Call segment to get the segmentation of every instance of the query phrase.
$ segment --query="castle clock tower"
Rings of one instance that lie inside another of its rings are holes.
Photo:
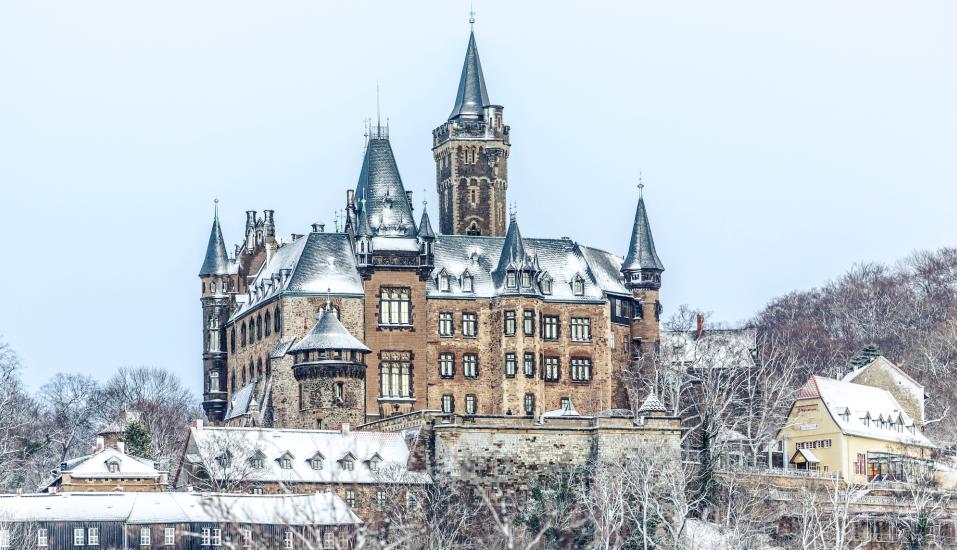
[[[490,104],[487,92],[474,34],[471,32],[454,106],[448,120],[433,131],[433,154],[436,165],[437,190],[440,202],[440,234],[505,236],[507,223],[506,211],[507,163],[510,146],[509,136],[510,128],[503,123],[502,106]]]

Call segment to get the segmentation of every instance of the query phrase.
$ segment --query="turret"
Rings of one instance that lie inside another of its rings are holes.
[[[521,234],[516,216],[513,212],[510,216],[510,222],[498,263],[492,274],[495,285],[503,292],[509,294],[540,294],[538,275],[540,269],[538,258],[526,252],[524,240]]]
[[[420,267],[429,274],[434,264],[434,248],[435,235],[433,231],[427,211],[427,202],[423,200],[423,210],[417,233],[420,250]]]
[[[230,311],[230,300],[229,293],[234,291],[235,282],[230,273],[230,265],[218,217],[218,199],[214,211],[214,218],[205,256],[199,275],[202,282],[201,302],[203,315],[203,407],[211,422],[221,422],[226,410],[226,334],[224,326]]]
[[[664,267],[656,252],[649,220],[641,191],[643,185],[639,184],[640,194],[632,229],[628,251],[621,268],[624,284],[631,291],[634,302],[634,316],[631,323],[632,359],[638,361],[646,352],[656,351],[660,340],[660,319],[661,307],[659,299],[659,290],[661,286],[661,277]]]
[[[291,347],[287,353],[293,357],[293,373],[300,387],[303,428],[320,428],[324,426],[342,423],[362,424],[365,420],[365,380],[366,370],[365,355],[371,351],[343,326],[331,304],[327,302],[326,307],[318,312],[316,323],[307,335]]]
[[[507,161],[510,148],[509,127],[503,123],[502,107],[490,103],[474,33],[471,32],[452,110],[447,121],[433,131],[433,154],[436,165],[437,190],[439,195],[440,232],[444,234],[458,234],[500,236],[506,233],[506,194],[508,182]]]

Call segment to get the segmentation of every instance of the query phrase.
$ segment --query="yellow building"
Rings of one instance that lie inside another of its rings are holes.
[[[872,481],[902,481],[913,480],[917,474],[933,468],[932,453],[934,446],[923,434],[921,428],[888,390],[882,388],[816,376],[811,377],[800,391],[778,436],[783,443],[788,469],[830,472],[838,475],[848,482],[861,483]]]

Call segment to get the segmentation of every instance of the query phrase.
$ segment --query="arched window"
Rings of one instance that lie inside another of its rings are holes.
[[[267,377],[271,375],[271,359],[267,358],[266,363],[266,371],[265,373]]]
[[[240,335],[241,333],[241,347],[244,348],[247,346],[247,329],[245,321],[244,321],[241,326]]]
[[[471,225],[469,227],[466,233],[471,236],[480,236],[481,232],[476,223],[473,221]]]
[[[256,337],[259,341],[262,337],[262,316],[258,314],[256,321]]]
[[[237,337],[236,332],[235,326],[233,326],[231,330],[230,338],[231,342],[230,347],[232,355],[233,354],[235,354],[237,349],[237,345],[236,338]]]
[[[278,305],[275,310],[274,321],[274,332],[279,333],[281,329],[280,314],[280,310]]]
[[[256,375],[257,377],[261,377],[263,373],[263,362],[261,357],[257,361]]]
[[[271,326],[271,313],[267,311],[265,315],[265,336],[270,336],[272,327]]]

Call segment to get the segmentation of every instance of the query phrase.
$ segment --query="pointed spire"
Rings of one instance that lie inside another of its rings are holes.
[[[535,271],[534,261],[526,252],[524,240],[521,234],[517,220],[513,212],[503,245],[497,266],[493,273],[494,280],[497,286],[502,286],[505,282],[509,270],[526,270]]]
[[[214,218],[205,256],[203,264],[199,274],[200,277],[225,274],[228,272],[228,257],[218,217],[218,198],[214,202]]]
[[[288,352],[315,350],[333,349],[338,350],[352,350],[364,352],[371,351],[365,345],[351,334],[342,324],[332,309],[322,308],[318,313],[316,323],[308,334],[301,340],[290,348]]]
[[[657,255],[655,248],[649,221],[643,197],[643,184],[639,184],[640,194],[637,208],[628,252],[622,267],[622,271],[630,271],[649,270],[664,271],[664,267]]]
[[[356,234],[409,237],[416,236],[416,228],[412,213],[387,134],[375,133],[368,140],[361,170],[354,194],[362,199],[359,214],[360,229],[365,222],[369,228],[376,226],[377,230],[366,233],[360,230]]]
[[[430,220],[427,211],[427,201],[423,200],[423,209],[418,231],[418,237],[424,239],[435,239],[435,234],[431,226]]]
[[[451,120],[461,117],[470,118],[482,118],[484,111],[484,107],[490,104],[487,92],[480,60],[473,31],[471,32],[457,93],[455,104],[449,118]]]
[[[640,417],[649,413],[666,413],[667,411],[663,404],[654,392],[650,392],[646,398],[640,406],[637,412]]]

